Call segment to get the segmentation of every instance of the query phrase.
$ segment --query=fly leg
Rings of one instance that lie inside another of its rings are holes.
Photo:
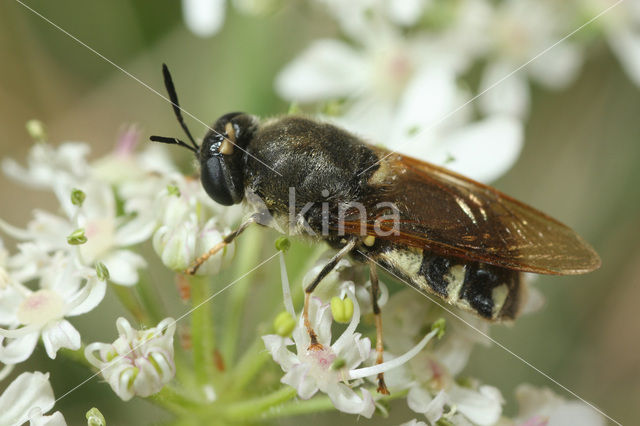
[[[194,275],[197,271],[199,267],[211,257],[227,246],[229,244],[247,228],[251,223],[261,223],[259,220],[261,216],[260,214],[254,214],[241,224],[236,230],[224,237],[222,241],[213,246],[209,251],[198,257],[184,273],[188,275]]]
[[[351,240],[330,259],[311,283],[305,288],[305,297],[303,313],[304,324],[309,334],[310,340],[309,350],[317,350],[322,349],[322,345],[318,342],[318,338],[309,321],[309,306],[311,294],[320,282],[335,268],[339,261],[347,255],[355,246],[357,240]]]
[[[371,288],[371,296],[376,329],[376,364],[381,364],[383,361],[383,352],[384,348],[383,341],[383,335],[381,311],[378,305],[378,298],[380,293],[378,277],[375,264],[373,261],[369,261]],[[378,383],[377,392],[383,394],[388,395],[389,393],[384,380],[384,373],[379,373],[377,377]]]

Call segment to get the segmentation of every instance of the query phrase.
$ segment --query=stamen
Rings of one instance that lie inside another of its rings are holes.
[[[291,316],[295,318],[296,316],[295,310],[293,304],[290,287],[283,253],[280,250],[279,255],[281,274],[281,278],[285,309]]]
[[[432,338],[434,337],[438,330],[436,329],[427,334],[418,344],[401,356],[398,357],[386,362],[372,366],[355,369],[349,371],[348,378],[352,380],[355,379],[367,377],[382,373],[397,367],[407,362],[421,351]]]

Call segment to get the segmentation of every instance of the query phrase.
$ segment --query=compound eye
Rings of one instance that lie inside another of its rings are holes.
[[[228,206],[235,203],[234,196],[237,197],[236,190],[231,178],[230,173],[225,162],[220,155],[214,155],[203,163],[201,169],[201,181],[204,188],[207,193],[213,200],[222,205]]]

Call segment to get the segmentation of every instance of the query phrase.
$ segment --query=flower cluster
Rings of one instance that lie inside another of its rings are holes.
[[[320,348],[310,348],[310,338],[301,315],[291,338],[275,334],[263,336],[263,340],[267,349],[286,374],[282,377],[281,382],[289,385],[296,389],[298,396],[304,399],[309,399],[319,391],[327,394],[336,408],[341,411],[371,418],[375,409],[374,399],[363,378],[371,377],[400,366],[416,355],[436,334],[438,330],[431,331],[416,345],[401,356],[384,363],[373,366],[363,367],[364,363],[368,365],[374,356],[370,339],[356,331],[361,319],[361,312],[358,300],[354,294],[354,282],[347,282],[335,288],[334,297],[339,298],[338,294],[343,293],[351,302],[352,309],[348,319],[344,317],[344,309],[337,310],[335,303],[325,303],[318,297],[313,297],[309,311],[309,321],[316,333]],[[340,336],[332,343],[331,326],[338,315],[349,320],[349,324]],[[325,294],[335,281],[335,274],[323,285]],[[285,290],[285,307],[294,305],[289,298],[290,292]],[[295,352],[290,351],[287,347],[295,344]],[[355,392],[354,388],[360,388],[360,394]]]
[[[0,218],[0,231],[19,242],[11,253],[0,240],[0,380],[6,380],[15,366],[29,359],[39,341],[52,360],[61,352],[97,370],[122,400],[152,396],[165,389],[154,401],[193,423],[214,417],[224,423],[249,422],[305,411],[296,405],[311,402],[305,410],[335,407],[339,411],[369,418],[387,409],[386,401],[403,397],[413,419],[406,424],[505,425],[603,424],[602,418],[586,404],[566,400],[547,390],[521,385],[515,393],[521,410],[513,420],[504,416],[502,392],[480,380],[461,376],[475,345],[487,343],[488,325],[466,314],[450,312],[427,303],[410,289],[394,290],[381,282],[377,304],[383,308],[384,347],[378,351],[372,288],[360,265],[344,259],[321,282],[308,303],[308,319],[302,314],[289,287],[284,252],[279,252],[285,311],[275,317],[271,334],[264,331],[269,321],[260,322],[255,343],[236,357],[242,307],[248,292],[239,284],[230,298],[223,327],[215,327],[206,303],[248,274],[246,258],[238,261],[241,276],[213,295],[210,279],[229,264],[236,248],[233,243],[202,264],[196,277],[180,276],[184,302],[192,304],[191,327],[182,327],[183,352],[174,354],[175,321],[153,312],[141,302],[143,314],[122,303],[144,326],[136,327],[117,314],[118,336],[113,343],[88,343],[72,323],[74,316],[87,314],[101,304],[109,287],[117,293],[140,291],[150,261],[141,255],[143,243],[151,246],[166,269],[180,273],[226,236],[241,217],[237,208],[218,207],[206,194],[197,179],[183,176],[159,145],[136,151],[139,132],[133,127],[122,133],[112,154],[90,162],[88,145],[81,143],[48,144],[41,124],[32,121],[27,127],[38,142],[30,150],[26,165],[5,158],[2,171],[24,185],[53,193],[59,206],[55,212],[36,210],[27,224],[11,224]],[[465,0],[454,1],[308,0],[311,7],[320,8],[336,21],[340,32],[315,41],[282,69],[275,82],[276,91],[286,100],[318,108],[320,117],[348,128],[373,143],[439,164],[481,181],[495,180],[513,165],[523,144],[523,127],[530,108],[530,81],[553,90],[568,86],[578,75],[590,37],[563,38],[581,26],[604,35],[632,79],[640,85],[640,38],[637,33],[640,13],[636,2],[614,3],[595,0],[560,2]],[[55,402],[47,374],[23,372],[0,395],[0,424],[66,424],[61,412],[51,412]],[[182,0],[187,25],[200,36],[212,35],[223,25],[226,0]],[[244,13],[261,14],[274,9],[279,1],[234,0],[231,4]],[[326,260],[295,276],[304,289],[320,271]],[[264,364],[264,346],[283,372],[276,378]],[[384,373],[390,396],[376,392],[376,377]],[[246,240],[242,252],[256,254],[263,249]],[[89,411],[90,424],[105,424],[100,412]],[[471,73],[478,73],[477,85],[466,84]],[[280,383],[285,386],[272,394],[264,395]],[[190,351],[193,356],[191,365],[182,355]],[[317,341],[312,343],[308,327],[315,331]],[[287,239],[275,246],[286,252]],[[602,15],[593,25],[585,18]],[[221,340],[213,339],[222,328]]]
[[[129,128],[120,136],[114,152],[93,162],[87,161],[88,145],[80,143],[66,143],[55,147],[44,141],[41,124],[31,122],[28,128],[39,130],[33,136],[39,140],[30,150],[26,167],[11,159],[4,159],[1,166],[6,174],[31,188],[51,191],[57,198],[59,210],[54,213],[37,209],[24,228],[11,224],[0,218],[0,231],[18,241],[16,253],[10,253],[0,239],[0,361],[6,368],[28,360],[41,338],[48,357],[54,359],[60,349],[79,350],[83,345],[81,335],[68,319],[94,310],[104,298],[108,284],[130,287],[138,285],[147,262],[136,249],[142,243],[151,241],[162,262],[169,268],[178,271],[184,270],[211,244],[220,241],[229,228],[228,221],[233,220],[209,199],[197,181],[180,173],[160,147],[153,146],[138,154],[134,149],[140,134],[135,128]],[[124,373],[137,375],[138,379],[132,378],[133,390],[125,384],[112,383],[120,396],[130,398],[133,393],[148,395],[158,391],[173,375],[173,352],[167,347],[161,358],[146,344],[144,355],[149,361],[138,363]],[[233,252],[232,246],[225,252],[211,258],[200,268],[200,273],[210,274],[219,271]],[[120,321],[117,325],[123,334],[128,326]],[[168,346],[173,340],[167,337],[163,345]],[[106,370],[110,375],[115,368]],[[130,331],[126,338],[133,338]]]
[[[427,421],[415,419],[405,425],[449,424],[460,425],[538,425],[572,423],[568,419],[581,419],[580,424],[599,426],[604,419],[587,405],[577,401],[567,401],[547,389],[538,389],[525,385],[519,386],[516,396],[522,408],[516,419],[506,418],[502,412],[504,400],[500,391],[475,379],[461,376],[475,344],[489,344],[486,335],[489,328],[486,322],[463,312],[452,313],[432,304],[428,304],[411,289],[400,290],[391,296],[382,282],[379,300],[384,307],[385,362],[377,365],[375,347],[365,331],[372,315],[370,294],[366,290],[371,282],[364,282],[350,262],[343,260],[321,283],[311,299],[308,321],[316,334],[320,348],[312,347],[302,313],[292,328],[276,328],[277,333],[263,336],[265,347],[284,372],[281,382],[294,388],[302,400],[310,399],[319,392],[327,395],[334,407],[343,412],[371,418],[376,409],[384,410],[381,400],[388,397],[378,394],[373,384],[378,373],[384,372],[391,395],[406,396],[407,407]],[[285,266],[281,261],[285,312],[287,318],[295,317]],[[345,320],[348,324],[336,339],[332,340],[332,329]],[[324,263],[320,261],[303,280],[303,289]]]
[[[122,399],[126,401],[137,395],[144,397],[154,394],[161,390],[163,386],[171,380],[175,374],[173,343],[173,338],[175,331],[175,320],[171,318],[164,319],[154,328],[142,330],[134,330],[125,318],[120,317],[116,322],[119,336],[112,344],[98,343],[92,343],[85,348],[85,355],[88,361],[97,368],[116,394]]]

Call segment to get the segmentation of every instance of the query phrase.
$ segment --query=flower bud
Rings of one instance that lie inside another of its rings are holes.
[[[184,223],[177,225],[174,229],[164,225],[158,229],[154,235],[152,240],[153,248],[160,257],[164,265],[170,269],[176,271],[182,271],[189,267],[193,257],[196,234],[195,226],[186,220]]]
[[[135,395],[146,397],[158,392],[175,376],[175,366],[173,358],[173,337],[175,330],[175,320],[168,318],[159,323],[157,327],[145,330],[134,330],[125,318],[118,318],[117,325],[119,336],[112,344],[100,343],[90,343],[85,350],[85,356],[90,363],[99,369],[105,379],[120,398],[126,401],[130,399]]]

